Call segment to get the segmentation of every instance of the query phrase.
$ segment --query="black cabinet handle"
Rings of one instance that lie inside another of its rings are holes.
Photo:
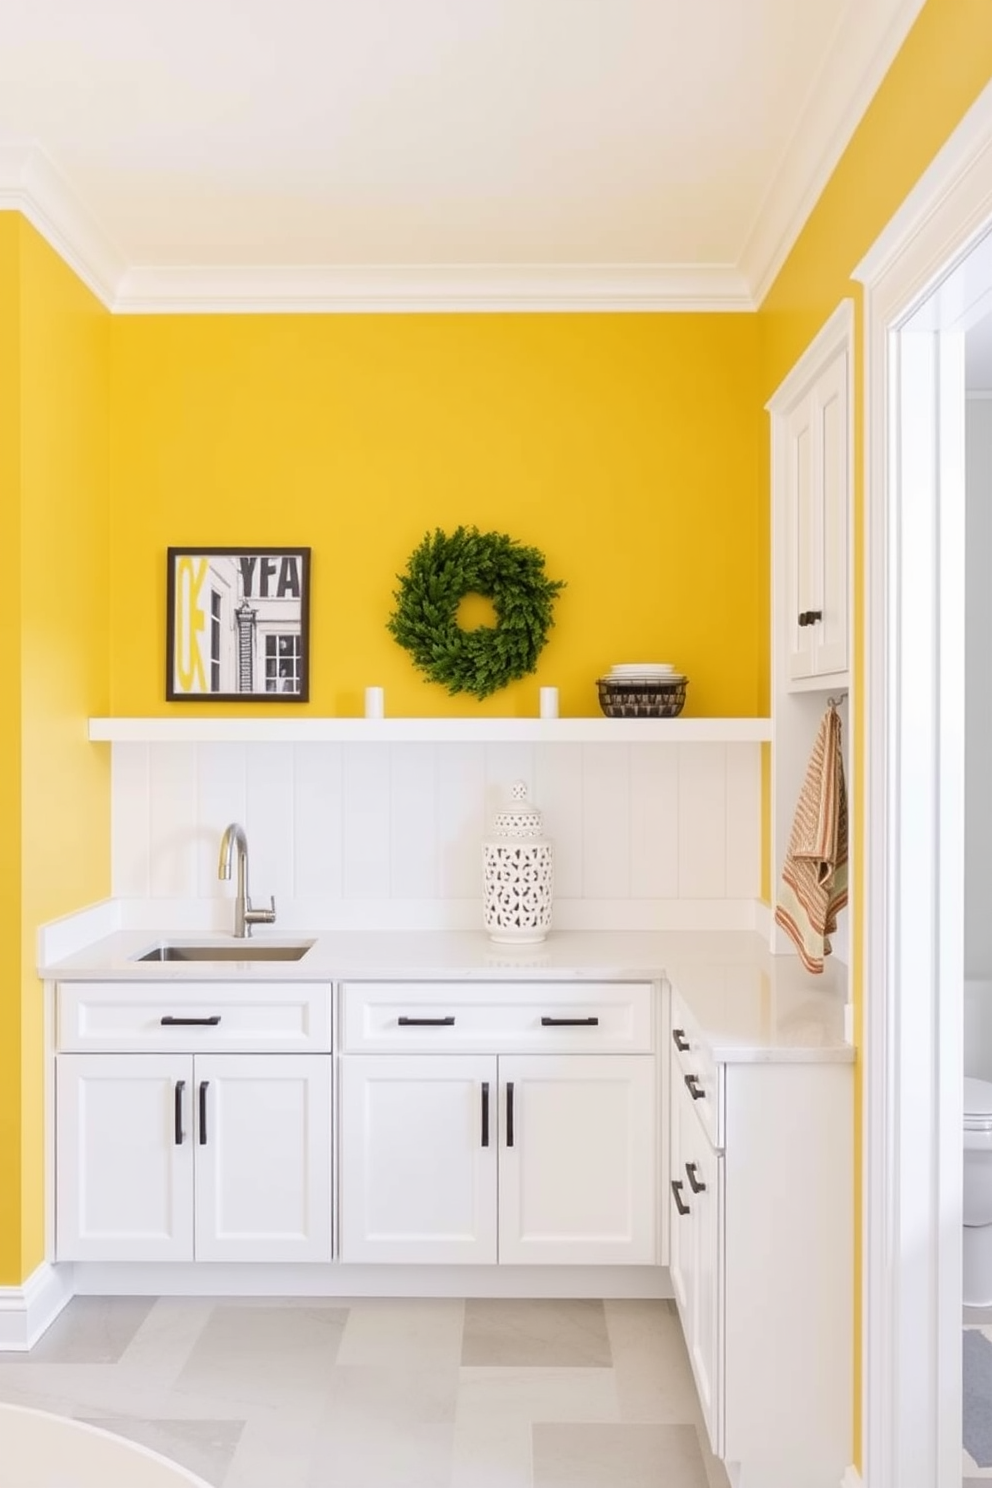
[[[409,1017],[401,1014],[398,1019],[398,1025],[402,1027],[409,1026],[455,1026],[455,1015],[450,1015],[439,1017]]]
[[[180,1080],[175,1083],[174,1100],[174,1141],[176,1146],[181,1146],[184,1141],[184,1134],[182,1121],[183,1113],[183,1098],[186,1081]]]
[[[575,1018],[565,1017],[541,1016],[541,1025],[545,1027],[582,1026],[598,1026],[599,1022],[598,1016],[579,1017]]]
[[[805,627],[823,620],[823,612],[820,610],[809,610],[798,614],[798,623],[800,627]]]
[[[681,1196],[681,1192],[683,1185],[681,1181],[671,1180],[671,1187],[676,1207],[680,1216],[687,1216],[690,1212],[690,1206],[684,1203]]]
[[[221,1015],[216,1014],[205,1017],[177,1017],[170,1015],[163,1016],[160,1020],[161,1026],[218,1026],[221,1021]]]
[[[490,1087],[489,1082],[482,1082],[482,1126],[481,1145],[485,1148],[490,1145],[489,1122],[489,1099]]]
[[[699,1084],[698,1078],[694,1075],[687,1075],[684,1077],[685,1083],[691,1094],[694,1100],[705,1098],[705,1092]]]
[[[684,1165],[691,1190],[694,1194],[698,1194],[706,1190],[706,1184],[698,1179],[698,1165],[695,1163],[688,1163]]]
[[[207,1108],[206,1093],[209,1085],[209,1081],[201,1081],[199,1088],[199,1145],[207,1145]]]
[[[514,1147],[514,1086],[513,1082],[507,1082],[506,1092],[507,1094],[507,1139],[506,1144],[508,1148]]]
[[[685,1036],[684,1030],[680,1028],[673,1028],[672,1033],[672,1037],[676,1047],[681,1052],[685,1052],[689,1050],[690,1044],[688,1040]]]

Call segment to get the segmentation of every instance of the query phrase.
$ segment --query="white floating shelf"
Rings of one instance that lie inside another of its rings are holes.
[[[479,718],[396,717],[381,719],[318,717],[168,717],[118,717],[89,719],[89,738],[94,741],[160,743],[171,742],[284,742],[589,743],[755,743],[772,740],[772,720],[765,718],[608,719],[604,717],[567,717],[555,719],[499,717]]]

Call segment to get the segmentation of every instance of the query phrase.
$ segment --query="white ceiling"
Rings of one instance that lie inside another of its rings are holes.
[[[0,205],[25,210],[114,308],[223,308],[361,301],[536,304],[542,300],[650,308],[666,302],[748,308],[767,287],[923,0],[169,0],[5,0],[0,7]]]

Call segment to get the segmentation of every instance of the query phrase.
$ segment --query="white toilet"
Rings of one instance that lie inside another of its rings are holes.
[[[964,1160],[963,1303],[969,1306],[992,1307],[992,1082],[965,1076],[963,1126]]]

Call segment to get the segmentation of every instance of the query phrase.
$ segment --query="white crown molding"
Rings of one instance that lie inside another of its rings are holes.
[[[44,1262],[21,1287],[0,1287],[0,1350],[22,1352],[29,1351],[73,1297],[73,1269],[70,1265],[56,1267]]]
[[[758,307],[769,291],[921,9],[925,0],[901,0],[894,10],[891,0],[855,0],[859,13],[856,27],[842,23],[805,103],[769,189],[752,223],[737,264]],[[838,119],[835,102],[838,97],[847,97],[847,106]],[[851,79],[859,80],[852,90]]]
[[[743,276],[732,265],[528,264],[447,265],[132,267],[121,276],[111,308],[117,313],[279,313],[560,312],[752,311],[755,307]]]
[[[126,266],[123,258],[95,218],[75,195],[53,163],[37,144],[23,145],[0,145],[0,210],[20,211],[98,299],[109,309]]]

